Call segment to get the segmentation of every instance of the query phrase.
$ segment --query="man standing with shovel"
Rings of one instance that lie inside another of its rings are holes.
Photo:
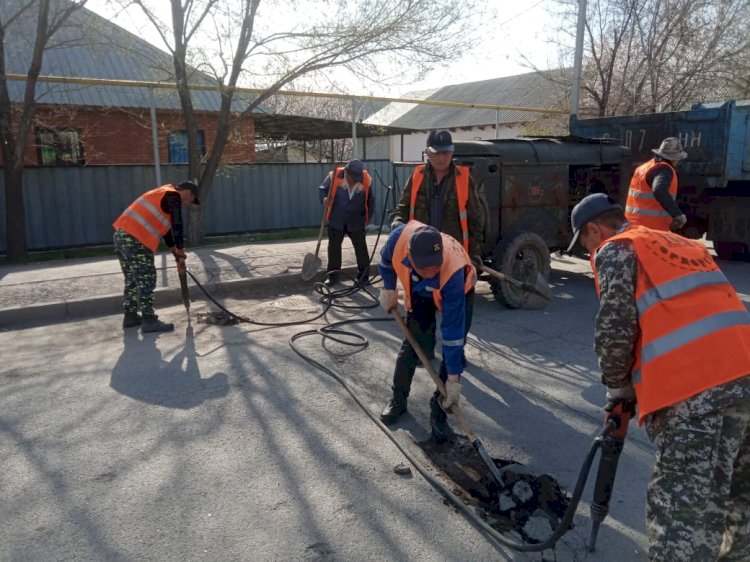
[[[319,189],[319,196],[325,211],[325,217],[328,227],[328,253],[326,285],[334,285],[338,280],[338,272],[341,268],[342,258],[342,245],[344,237],[348,235],[351,240],[355,253],[358,269],[358,283],[366,283],[368,278],[369,256],[365,235],[365,227],[369,222],[374,206],[374,198],[371,192],[371,179],[360,160],[349,160],[345,167],[338,167],[326,177]]]
[[[406,323],[417,342],[428,354],[434,349],[437,311],[441,313],[441,332],[443,343],[443,359],[440,370],[440,378],[446,385],[447,397],[440,402],[440,394],[437,390],[430,401],[430,418],[432,435],[438,443],[446,441],[450,433],[445,411],[459,402],[461,390],[460,376],[465,366],[464,352],[465,338],[471,321],[476,273],[468,254],[457,240],[415,220],[395,228],[381,252],[379,271],[385,284],[378,300],[384,310],[389,313],[397,304],[398,295],[396,285],[397,278],[404,288],[404,304],[408,314]],[[397,358],[393,381],[393,395],[381,415],[381,420],[389,426],[406,412],[411,383],[418,361],[417,355],[409,340],[404,340]]]

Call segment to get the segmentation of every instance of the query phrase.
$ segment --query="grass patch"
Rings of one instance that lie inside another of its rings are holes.
[[[233,235],[213,236],[207,236],[204,244],[198,245],[187,245],[187,249],[231,244],[249,244],[283,240],[309,239],[317,236],[320,230],[316,228],[301,228],[285,230]],[[77,259],[111,256],[115,253],[112,245],[103,245],[101,246],[93,246],[29,252],[28,258],[23,263],[30,263],[58,260]],[[0,263],[7,264],[7,259],[4,254],[0,259]],[[160,247],[161,252],[163,248],[163,243]]]

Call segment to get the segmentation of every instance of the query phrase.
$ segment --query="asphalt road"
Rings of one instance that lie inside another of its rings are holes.
[[[250,325],[218,326],[196,322],[197,313],[214,310],[201,300],[192,306],[193,322],[189,325],[181,305],[161,310],[162,317],[177,324],[175,333],[141,336],[136,329],[123,333],[118,316],[0,332],[3,360],[0,375],[0,560],[406,560],[410,561],[541,560],[541,555],[522,555],[492,544],[415,472],[410,478],[392,472],[405,458],[335,380],[300,359],[288,345],[290,336],[311,326],[271,328]],[[541,311],[508,310],[495,303],[485,283],[480,287],[467,352],[463,409],[492,456],[522,462],[536,474],[548,473],[571,489],[591,440],[600,427],[603,395],[592,344],[596,298],[587,262],[554,258],[552,277],[554,300]],[[600,532],[597,553],[587,554],[589,485],[572,529],[545,560],[645,561],[644,504],[652,450],[642,428],[632,428],[625,447],[610,513]],[[393,321],[354,326],[370,343],[359,352],[314,336],[298,341],[301,350],[338,372],[372,411],[378,413],[387,399],[400,336]],[[302,294],[238,294],[224,301],[233,312],[258,320],[277,322],[303,317],[320,308],[311,290]],[[429,434],[428,401],[433,388],[424,370],[417,370],[409,405],[410,414],[394,429],[398,439],[413,448]],[[720,263],[746,303],[750,303],[750,264]],[[384,315],[377,308],[370,312],[330,312],[330,319]]]

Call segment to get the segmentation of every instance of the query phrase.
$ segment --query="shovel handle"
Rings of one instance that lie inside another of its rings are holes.
[[[401,330],[413,348],[425,368],[433,380],[442,396],[446,398],[447,394],[444,384],[435,370],[426,354],[413,335],[404,321],[396,307],[391,310],[391,314]],[[463,430],[471,442],[477,441],[477,437],[457,404],[454,404],[449,411],[455,416]]]
[[[329,196],[331,192],[331,187],[335,179],[335,173],[336,167],[335,164],[331,174],[331,183],[329,184],[328,197],[328,203],[324,206],[319,233],[315,254],[316,258],[318,256],[320,248],[327,216],[329,209],[333,207],[333,202]]]

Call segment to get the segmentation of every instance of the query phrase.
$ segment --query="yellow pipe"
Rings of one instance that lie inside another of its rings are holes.
[[[449,107],[500,110],[554,114],[569,114],[567,110],[532,108],[515,106],[483,104],[404,98],[393,98],[387,97],[315,92],[303,92],[287,90],[278,90],[275,95],[306,97],[316,97],[336,99],[394,102]],[[162,89],[176,89],[176,84],[172,83],[143,81],[74,77],[52,76],[39,76],[38,81],[43,82],[98,86],[142,87]],[[234,91],[239,93],[258,94],[265,92],[265,89],[239,87],[235,87]],[[214,91],[219,90],[219,86],[209,85],[199,85],[191,84],[189,89],[194,90]],[[27,76],[16,74],[6,74],[6,80],[26,81]]]

